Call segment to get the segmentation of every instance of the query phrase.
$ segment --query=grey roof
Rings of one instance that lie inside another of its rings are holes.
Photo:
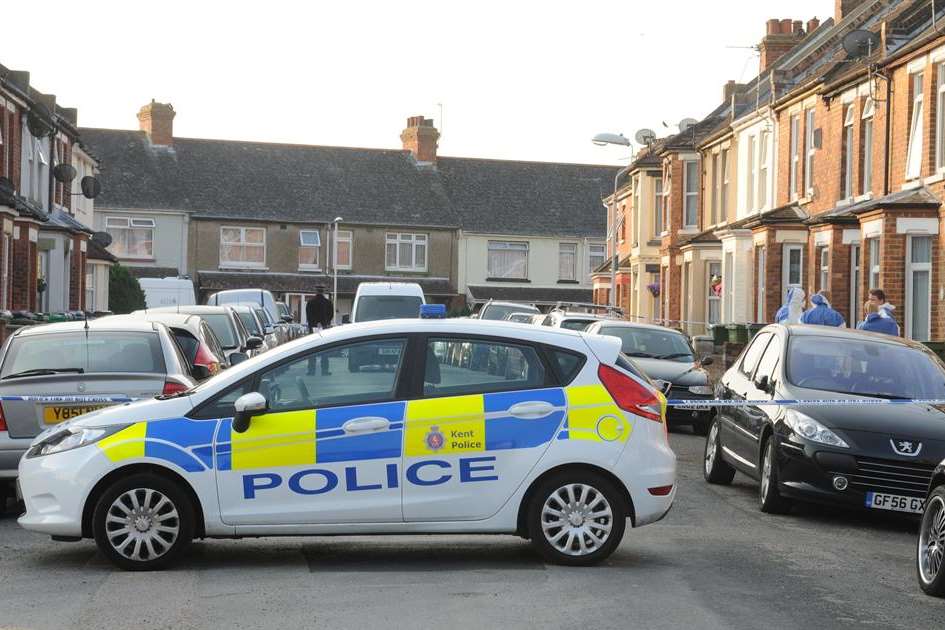
[[[76,219],[71,215],[57,208],[48,214],[48,222],[40,228],[41,230],[54,229],[68,231],[73,233],[80,232],[84,232],[91,235],[94,231]]]
[[[471,285],[467,287],[474,301],[484,301],[489,299],[526,302],[540,304],[555,304],[559,302],[579,302],[590,303],[593,298],[593,289],[577,288],[549,288]]]

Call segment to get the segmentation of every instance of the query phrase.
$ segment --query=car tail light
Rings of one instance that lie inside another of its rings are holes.
[[[660,486],[656,487],[648,488],[649,493],[654,496],[666,496],[670,494],[674,486],[672,485],[668,485],[664,486]]]
[[[7,423],[6,422],[5,417],[2,406],[2,403],[0,403],[0,431],[8,431]]]
[[[200,342],[194,360],[194,365],[201,365],[207,367],[211,374],[216,374],[220,369],[220,363],[209,348],[204,342]]]
[[[190,388],[186,385],[172,380],[166,380],[163,387],[162,392],[163,395],[169,395],[179,393],[185,391]]]
[[[625,411],[639,415],[651,420],[662,423],[662,406],[657,394],[649,388],[627,375],[610,366],[601,364],[598,370],[598,377],[618,406]]]

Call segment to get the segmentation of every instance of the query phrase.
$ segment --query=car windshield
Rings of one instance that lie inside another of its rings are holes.
[[[271,317],[270,319],[268,312],[261,308],[254,309],[257,316],[263,324],[264,326],[268,326],[272,325]]]
[[[600,329],[600,334],[617,337],[621,340],[621,349],[623,353],[631,357],[664,359],[684,363],[690,363],[696,360],[687,339],[681,334],[664,330],[621,326],[605,326]]]
[[[479,318],[485,320],[504,320],[510,313],[519,312],[539,313],[538,309],[532,306],[521,304],[511,305],[487,304],[480,313]]]
[[[805,335],[791,338],[786,364],[787,381],[798,387],[885,398],[922,399],[945,397],[945,370],[924,352],[904,345],[854,338],[835,338]]]
[[[589,325],[597,321],[593,319],[566,319],[561,322],[560,327],[565,329],[578,331],[582,331]]]
[[[242,323],[252,335],[260,336],[262,333],[257,323],[256,319],[250,311],[238,311],[237,313]]]
[[[418,296],[369,295],[359,297],[354,321],[360,322],[400,318],[419,318],[421,300]]]
[[[133,332],[81,331],[56,333],[16,337],[11,341],[0,371],[0,379],[23,373],[54,371],[69,371],[89,373],[105,372],[138,373],[165,373],[166,369],[160,340],[156,332]]]
[[[227,350],[235,348],[239,345],[233,323],[229,316],[221,313],[222,314],[201,314],[200,317],[206,321],[218,338],[222,347]]]

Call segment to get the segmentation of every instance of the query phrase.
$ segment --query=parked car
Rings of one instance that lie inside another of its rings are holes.
[[[711,425],[705,445],[704,476],[709,483],[730,484],[737,471],[759,481],[759,505],[763,512],[785,513],[796,499],[859,508],[920,514],[934,468],[945,456],[945,410],[928,405],[852,405],[792,406],[762,405],[720,408]],[[839,399],[945,399],[945,365],[922,344],[887,335],[824,326],[770,325],[758,332],[717,386],[717,398],[735,400],[793,399],[798,400]]]
[[[262,319],[257,315],[259,307],[255,305],[241,304],[228,304],[226,307],[231,309],[237,316],[249,334],[261,338],[263,343],[255,352],[259,354],[276,347],[275,337],[271,329],[267,334],[268,320]]]
[[[147,308],[159,308],[179,305],[183,306],[196,304],[196,299],[193,281],[188,278],[170,277],[163,278],[140,278],[138,282],[145,295],[145,300]]]
[[[284,323],[276,300],[270,291],[262,289],[235,289],[222,291],[212,294],[207,301],[207,305],[244,304],[255,304],[267,312],[269,324],[274,328],[272,332],[278,340],[275,345],[287,342],[289,338],[288,326]]]
[[[208,324],[216,336],[225,355],[226,362],[232,365],[248,358],[261,347],[263,342],[262,337],[248,334],[235,311],[229,306],[189,305],[185,306],[151,309],[147,311],[138,311],[134,314],[153,313],[172,313],[192,315],[197,315]]]
[[[661,326],[617,320],[602,320],[589,325],[586,330],[589,334],[611,335],[620,339],[623,352],[651,379],[665,383],[664,392],[669,399],[701,399],[708,400],[714,398],[714,390],[710,383],[708,374],[702,367],[712,364],[713,359],[708,356],[698,359],[687,336],[677,330]],[[696,434],[705,435],[712,416],[710,406],[688,406],[684,407],[669,407],[667,415],[669,426],[690,425]]]
[[[604,316],[592,313],[577,311],[573,311],[554,309],[547,314],[542,320],[541,325],[578,331],[583,331],[590,325],[605,318]]]
[[[926,498],[917,541],[918,548],[916,556],[918,580],[923,591],[929,595],[945,597],[945,459],[934,470]]]
[[[531,324],[535,313],[525,312],[520,312],[511,312],[506,315],[504,319],[511,322]]]
[[[253,309],[254,314],[261,323],[265,334],[265,339],[270,348],[276,347],[286,342],[287,338],[287,332],[284,326],[279,326],[266,309],[254,304],[249,304]]]
[[[297,322],[288,305],[283,302],[277,302],[277,306],[280,312],[281,320],[286,326],[288,333],[288,339],[291,340],[295,339],[307,333],[306,327],[299,322]]]
[[[168,328],[162,324],[126,317],[117,318],[108,317],[85,322],[69,322],[24,327],[12,333],[0,351],[0,493],[8,491],[16,476],[17,463],[33,438],[46,428],[101,407],[130,399],[150,398],[158,394],[170,394],[191,388],[196,383]]]
[[[39,437],[20,463],[20,483],[26,509],[18,522],[27,529],[68,541],[92,536],[105,556],[120,567],[137,570],[162,568],[180,558],[192,538],[278,535],[448,533],[507,533],[529,538],[544,559],[566,565],[591,565],[605,560],[621,542],[629,517],[632,528],[659,521],[673,505],[676,488],[676,459],[667,441],[660,395],[621,355],[616,339],[500,322],[416,319],[339,326],[301,339],[231,369],[182,395],[99,411]],[[528,368],[514,381],[438,362],[455,344],[501,345],[519,354]],[[344,353],[366,344],[398,349],[393,369],[349,374],[341,369]],[[332,363],[329,375],[310,368],[324,357]]]
[[[508,314],[515,312],[526,312],[535,315],[540,313],[539,309],[531,304],[515,302],[499,301],[490,300],[481,307],[476,315],[477,318],[483,320],[504,320]]]
[[[358,286],[352,306],[352,323],[401,318],[420,318],[420,306],[425,303],[423,291],[418,283],[383,282],[362,282]]]
[[[117,318],[132,317],[165,324],[171,331],[187,362],[191,367],[191,373],[194,378],[200,381],[215,375],[228,366],[225,353],[219,340],[207,322],[198,315],[171,312],[149,311],[138,311],[131,315],[111,316]]]

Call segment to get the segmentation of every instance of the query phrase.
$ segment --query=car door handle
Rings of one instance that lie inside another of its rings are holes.
[[[543,418],[551,414],[555,408],[551,403],[542,401],[519,402],[509,407],[509,414],[515,418],[524,419],[538,419]]]
[[[390,420],[380,417],[363,417],[350,420],[344,423],[342,428],[346,434],[357,434],[377,432],[388,430],[390,426]]]

